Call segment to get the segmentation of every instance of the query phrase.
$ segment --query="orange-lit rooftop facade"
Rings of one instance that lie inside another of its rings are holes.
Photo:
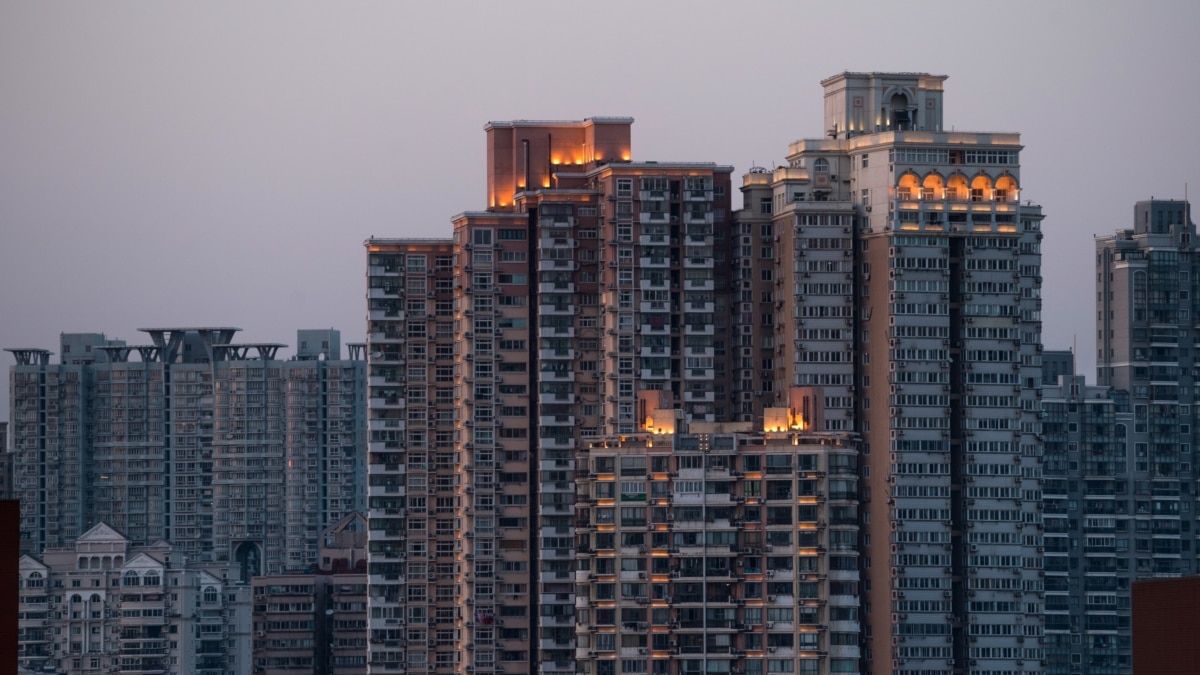
[[[594,117],[579,121],[537,121],[525,120],[489,122],[485,127],[487,138],[487,210],[513,210],[515,194],[534,189],[557,187],[555,177],[560,170],[578,173],[608,162],[631,160],[631,129],[634,119],[627,117]]]

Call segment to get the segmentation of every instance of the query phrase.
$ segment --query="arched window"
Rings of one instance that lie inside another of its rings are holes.
[[[70,601],[73,604],[77,604],[82,602],[82,597],[78,594],[72,594]]]
[[[931,173],[923,179],[921,199],[927,201],[933,201],[942,199],[944,187],[942,176],[936,173]]]
[[[984,201],[989,199],[992,186],[992,181],[987,175],[982,173],[972,178],[971,185],[970,199],[974,202]]]
[[[38,570],[30,573],[25,584],[29,588],[40,588],[44,587],[45,581],[43,576]]]
[[[919,179],[915,173],[907,172],[901,176],[897,184],[897,198],[903,201],[916,199],[919,187]]]
[[[891,116],[892,128],[898,130],[911,130],[914,121],[912,113],[909,108],[909,101],[907,96],[903,93],[897,91],[890,99]]]
[[[955,201],[965,200],[970,191],[966,177],[960,173],[956,173],[947,180],[946,193],[946,200]]]
[[[101,596],[98,595],[100,594],[92,594],[90,598],[90,602],[93,603],[98,603],[102,602]]]
[[[818,158],[814,161],[813,168],[814,173],[829,174],[830,168],[828,160],[824,158]]]
[[[203,603],[214,603],[218,602],[219,596],[217,589],[214,587],[209,586],[204,588],[203,595]]]
[[[144,586],[160,586],[160,578],[157,572],[152,570],[147,572],[144,577],[142,582]]]
[[[125,572],[123,576],[123,586],[140,586],[140,579],[138,575],[135,571],[130,570]]]
[[[995,201],[1001,202],[1014,201],[1019,201],[1019,196],[1017,184],[1014,178],[1010,174],[1006,174],[999,177],[996,181],[994,194]]]

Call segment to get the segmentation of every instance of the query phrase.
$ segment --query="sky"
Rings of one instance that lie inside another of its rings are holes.
[[[961,2],[528,2],[9,2],[0,4],[0,347],[57,348],[59,332],[95,332],[141,344],[143,326],[241,326],[240,340],[293,343],[298,328],[339,328],[345,342],[365,339],[365,238],[449,236],[452,215],[485,207],[484,123],[491,120],[632,116],[634,160],[711,161],[735,166],[735,181],[751,167],[783,164],[789,141],[823,135],[821,79],[843,71],[918,71],[947,75],[944,126],[962,131],[1017,131],[1022,133],[1022,197],[1044,205],[1044,341],[1048,349],[1078,345],[1080,372],[1094,376],[1093,238],[1130,225],[1135,200],[1183,197],[1187,183],[1200,194],[1200,80],[1194,36],[1200,9],[1195,0]],[[8,418],[7,378],[0,394],[0,420]]]

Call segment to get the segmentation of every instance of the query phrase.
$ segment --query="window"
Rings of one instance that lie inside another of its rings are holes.
[[[764,197],[760,199],[759,212],[761,214],[771,214],[773,211],[773,206],[771,198]]]

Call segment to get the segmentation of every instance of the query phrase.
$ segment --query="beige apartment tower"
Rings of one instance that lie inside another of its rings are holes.
[[[826,119],[823,137],[793,142],[784,168],[751,171],[743,181],[744,206],[736,226],[748,254],[775,253],[776,297],[747,297],[747,323],[776,326],[771,344],[764,333],[750,351],[759,370],[744,373],[767,389],[798,385],[824,387],[826,427],[859,431],[863,442],[861,479],[864,672],[891,675],[1010,674],[1042,671],[1041,468],[1037,391],[1041,370],[1040,207],[1020,201],[1020,141],[1017,134],[946,131],[943,124],[943,76],[908,73],[841,73],[824,81]]]

